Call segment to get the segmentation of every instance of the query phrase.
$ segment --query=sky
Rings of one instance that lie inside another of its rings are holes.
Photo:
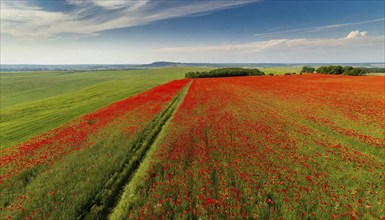
[[[385,4],[383,0],[285,0],[133,0],[1,0],[0,10],[1,26],[1,49],[0,64],[140,64],[158,61],[221,63],[338,63],[361,62],[385,62]]]

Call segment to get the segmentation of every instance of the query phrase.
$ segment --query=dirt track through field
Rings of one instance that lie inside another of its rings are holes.
[[[185,93],[188,89],[190,84],[183,89],[178,94],[170,103],[165,110],[158,115],[148,126],[142,133],[135,142],[132,153],[134,156],[127,157],[127,161],[119,173],[115,173],[111,178],[106,187],[96,195],[94,200],[90,202],[87,206],[82,209],[84,211],[77,217],[81,219],[106,219],[117,204],[122,194],[123,189],[127,186],[131,184],[131,181],[145,158],[150,156],[147,152],[152,148],[156,148],[155,144],[160,134],[164,130],[167,123],[171,118],[183,99]]]

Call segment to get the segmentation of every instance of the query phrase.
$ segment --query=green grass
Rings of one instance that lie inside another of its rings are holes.
[[[272,73],[276,75],[282,75],[286,73],[299,73],[301,71],[301,67],[269,67],[267,68],[257,68],[259,69],[265,73],[266,75]]]
[[[142,162],[149,161],[149,158],[154,150],[159,135],[163,134],[163,128],[169,120],[183,99],[184,95],[187,91],[187,86],[172,100],[166,109],[155,118],[150,123],[139,136],[132,148],[133,150],[124,165],[120,172],[115,172],[101,191],[97,194],[93,200],[92,208],[86,212],[86,216],[79,216],[79,218],[90,219],[106,219],[107,215],[111,212],[112,207],[114,207],[120,196],[118,192],[132,184],[138,184],[135,176],[139,174],[134,172],[140,167]],[[144,168],[141,168],[138,172],[143,175]],[[132,183],[134,177],[136,181]]]
[[[0,73],[1,83],[1,100],[0,107],[4,108],[23,103],[35,101],[75,91],[101,83],[116,79],[124,78],[127,77],[127,71],[102,71],[98,72],[32,72],[10,73]]]
[[[157,147],[166,135],[167,131],[167,128],[170,123],[170,119],[174,116],[176,111],[180,104],[183,100],[188,90],[189,84],[175,99],[175,103],[171,103],[171,111],[169,111],[170,115],[167,116],[169,117],[164,124],[155,140],[149,148],[140,165],[136,170],[131,179],[125,186],[122,194],[120,199],[108,217],[110,219],[124,219],[124,215],[126,210],[130,209],[140,198],[135,195],[141,188],[145,187],[143,179],[144,179],[151,162],[151,158]]]
[[[385,76],[385,73],[367,73],[364,75],[369,76]]]
[[[128,97],[169,81],[183,78],[186,72],[198,70],[200,68],[165,68],[161,69],[134,70],[116,71],[74,72],[75,73],[60,72],[20,73],[1,73],[1,102],[2,104],[0,122],[0,150],[15,145],[27,140],[32,137],[54,128],[80,116],[98,109],[109,104]]]

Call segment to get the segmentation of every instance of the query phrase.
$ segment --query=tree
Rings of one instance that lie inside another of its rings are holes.
[[[315,68],[306,66],[303,66],[301,72],[302,73],[313,73],[315,70]]]
[[[343,67],[338,65],[336,66],[322,66],[316,69],[317,74],[318,73],[329,74],[338,74],[351,75],[360,76],[370,71],[366,68],[355,68],[351,66],[347,66]]]
[[[366,69],[360,68],[354,68],[345,73],[343,74],[347,75],[360,76],[366,73],[365,70]]]
[[[352,70],[354,68],[351,66],[346,66],[342,69],[344,69],[344,74]]]
[[[344,69],[343,67],[338,65],[339,66],[330,66],[330,73],[333,74],[339,74],[337,75],[344,73]]]
[[[322,73],[327,74],[325,73],[330,73],[330,68],[326,66],[320,66],[322,67],[318,67],[316,70],[317,73]]]

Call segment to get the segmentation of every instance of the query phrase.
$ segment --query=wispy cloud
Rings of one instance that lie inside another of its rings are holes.
[[[157,21],[167,19],[188,16],[192,16],[238,6],[257,1],[258,0],[226,1],[210,1],[206,0],[198,1],[178,1],[156,0],[86,0],[82,1],[72,0],[66,0],[67,4],[74,6],[73,10],[69,12],[55,12],[46,10],[42,7],[33,5],[28,1],[1,1],[1,32],[20,37],[30,36],[41,37],[51,37],[59,34],[66,33],[92,35],[101,31],[147,24]]]
[[[121,44],[112,44],[108,42],[103,43],[90,41],[74,42],[68,43],[58,49],[55,43],[51,41],[44,41],[39,44],[35,44],[28,46],[28,43],[22,43],[15,41],[2,45],[0,58],[2,63],[15,64],[25,63],[30,64],[71,64],[94,63],[92,64],[109,63],[113,64],[120,63],[147,63],[159,60],[165,60],[185,62],[239,62],[244,63],[269,62],[287,63],[294,62],[298,63],[309,62],[383,62],[385,58],[385,39],[383,35],[377,36],[371,36],[369,32],[364,35],[365,31],[353,31],[340,38],[330,38],[308,39],[304,38],[294,39],[283,39],[238,43],[233,43],[213,44],[199,47],[198,43],[189,42],[188,46],[182,47],[143,47],[131,45],[129,50]],[[356,38],[351,36],[356,34]]]
[[[385,38],[383,35],[377,36],[368,36],[366,31],[352,31],[343,38],[331,38],[309,39],[304,38],[294,39],[279,39],[233,44],[227,44],[207,46],[197,46],[183,47],[163,48],[158,51],[164,54],[171,54],[175,56],[186,54],[194,59],[201,57],[210,57],[206,59],[218,58],[218,60],[223,60],[227,57],[235,58],[240,57],[243,61],[260,62],[266,61],[270,62],[274,61],[281,62],[286,61],[290,62],[309,61],[318,61],[322,60],[327,62],[340,61],[346,58],[346,61],[359,60],[384,60],[384,54]]]
[[[137,0],[88,0],[91,2],[106,9],[113,9],[126,8],[130,8],[131,10],[135,10],[149,3],[149,1]]]
[[[262,33],[255,34],[254,36],[261,37],[269,37],[276,36],[293,33],[299,33],[316,32],[344,27],[373,23],[385,21],[385,18],[378,18],[380,19],[369,20],[358,22],[345,23],[328,25],[324,26],[313,27],[305,28],[300,28],[274,32]]]
[[[366,31],[361,32],[357,30],[351,32],[344,38],[336,38],[314,39],[307,39],[303,38],[299,39],[278,39],[263,41],[251,42],[236,44],[227,44],[211,46],[201,46],[183,47],[165,48],[161,49],[162,51],[173,52],[208,52],[219,51],[217,52],[234,51],[241,51],[249,53],[260,52],[283,51],[281,50],[307,48],[307,49],[314,48],[328,48],[348,46],[358,46],[375,44],[384,45],[384,36],[368,36]]]

